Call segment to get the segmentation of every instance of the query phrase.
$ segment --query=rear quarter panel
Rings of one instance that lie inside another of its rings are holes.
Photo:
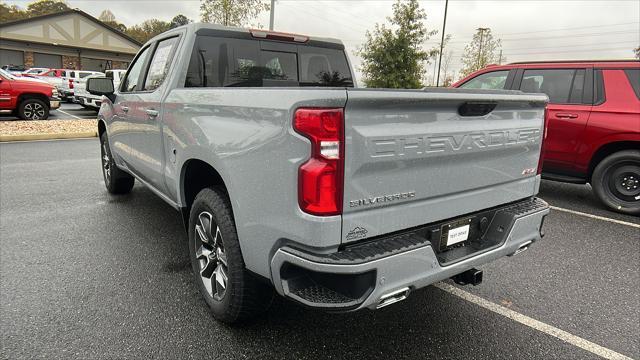
[[[296,133],[292,126],[293,113],[299,107],[343,107],[346,102],[346,91],[342,89],[229,88],[183,88],[171,90],[163,106],[164,120],[163,128],[166,162],[165,175],[170,197],[176,198],[180,204],[184,204],[183,195],[180,190],[185,162],[194,159],[202,160],[216,169],[225,182],[231,201],[242,251],[247,268],[270,279],[269,256],[277,244],[294,241],[300,246],[306,246],[320,252],[335,250],[340,243],[341,216],[315,217],[302,212],[298,206],[297,179],[299,166],[308,159],[310,152],[309,140]],[[176,157],[172,156],[172,148],[177,149]]]
[[[605,102],[600,105],[594,105],[576,157],[576,171],[587,174],[590,168],[590,163],[593,156],[601,147],[614,142],[629,141],[635,141],[640,143],[640,101],[636,96],[623,70],[615,69],[604,69],[603,73],[605,86]]]

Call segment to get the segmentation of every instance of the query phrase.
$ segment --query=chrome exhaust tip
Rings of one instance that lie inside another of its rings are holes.
[[[399,290],[386,294],[381,297],[376,309],[379,309],[384,307],[406,299],[410,291],[410,287],[406,287]]]
[[[529,246],[534,242],[532,241],[528,241],[519,247],[513,254],[509,255],[510,256],[514,256],[523,252],[527,250],[528,250]]]

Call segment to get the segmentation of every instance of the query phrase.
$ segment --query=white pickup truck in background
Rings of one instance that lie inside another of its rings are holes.
[[[102,101],[102,96],[94,95],[90,93],[86,90],[86,84],[88,79],[94,77],[106,77],[112,79],[115,87],[119,86],[120,83],[126,72],[126,70],[106,70],[104,74],[96,74],[88,76],[84,78],[76,79],[74,82],[74,102],[75,102],[86,108],[96,110],[100,108]]]

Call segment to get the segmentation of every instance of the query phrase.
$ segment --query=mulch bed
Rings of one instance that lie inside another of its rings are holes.
[[[83,120],[51,120],[29,121],[0,121],[0,136],[7,135],[22,135],[45,134],[56,134],[79,133],[83,133],[97,131],[97,120],[93,119],[87,119]]]

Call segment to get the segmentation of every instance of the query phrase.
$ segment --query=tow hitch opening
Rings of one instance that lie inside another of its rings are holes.
[[[453,277],[452,278],[456,284],[461,285],[466,285],[470,284],[474,286],[481,284],[483,279],[483,271],[473,268]]]

